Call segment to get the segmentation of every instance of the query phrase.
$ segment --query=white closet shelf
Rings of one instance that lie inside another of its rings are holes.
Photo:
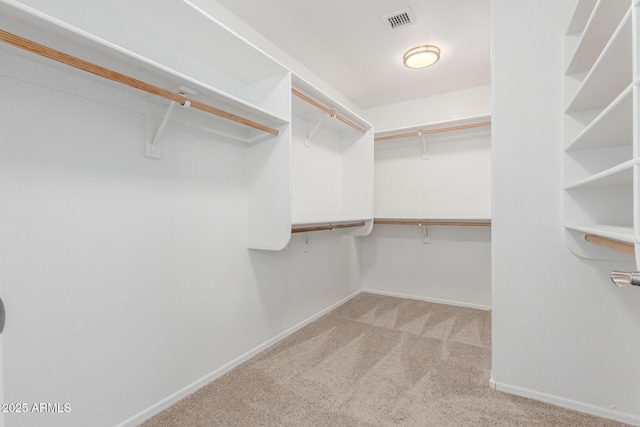
[[[629,10],[589,72],[566,108],[565,113],[607,107],[632,81],[632,27],[631,10]]]
[[[107,44],[107,52],[112,49],[128,51],[204,82],[214,73],[216,77],[225,76],[243,88],[287,72],[286,68],[269,57],[188,0],[160,2],[153,0],[139,0],[127,4],[127,13],[118,13],[118,9],[111,7],[94,14],[74,14],[64,13],[65,8],[57,8],[55,2],[44,2],[38,11],[16,0],[0,0],[1,25],[13,27],[4,30],[15,32],[12,28],[32,31],[24,37],[40,37],[34,41],[46,44],[57,42],[77,48],[89,54],[102,45]],[[105,51],[101,49],[93,56],[85,59],[90,61],[103,56]],[[92,5],[97,8],[103,3],[110,3],[110,0],[93,0]],[[180,25],[178,21],[184,21],[186,25]],[[85,50],[80,46],[87,42]]]
[[[632,262],[635,258],[636,201],[637,181],[634,177],[638,163],[635,129],[637,118],[637,83],[633,76],[635,52],[634,48],[637,30],[631,1],[601,0],[579,0],[565,37],[565,64],[564,83],[565,105],[565,169],[564,220],[566,243],[573,253],[587,259],[621,262]]]
[[[632,225],[624,226],[600,224],[568,224],[564,226],[568,229],[574,230],[586,234],[595,235],[627,243],[634,243],[634,230]]]
[[[574,242],[580,245],[575,249],[586,255],[595,256],[600,259],[606,259],[622,261],[625,260],[629,261],[629,257],[635,257],[635,245],[633,237],[633,227],[602,225],[601,224],[584,226],[576,225],[566,226],[567,230],[572,234],[577,234],[574,238],[579,238]],[[627,259],[618,257],[622,254],[626,254]]]
[[[633,170],[634,160],[628,160],[628,161],[578,181],[566,186],[565,190],[589,188],[622,187],[633,186]]]
[[[415,126],[382,130],[375,133],[374,140],[379,141],[417,135],[421,132],[428,133],[433,133],[459,127],[464,128],[467,126],[472,127],[477,127],[474,125],[483,125],[491,121],[491,114],[485,114],[481,115],[436,122],[427,123]]]
[[[305,232],[320,231],[331,231],[339,229],[355,228],[364,227],[372,220],[366,220],[361,220],[344,221],[326,222],[311,223],[297,224],[292,224],[291,232],[292,234]]]
[[[596,1],[591,0],[578,2],[574,15],[567,32],[568,36],[581,31],[581,36],[573,55],[568,64],[565,74],[571,74],[586,71],[591,68],[616,29],[630,6],[629,2],[621,1],[613,2],[609,5],[602,0]]]
[[[437,226],[491,226],[491,219],[484,218],[480,219],[476,218],[425,218],[421,219],[413,218],[374,218],[374,224],[379,225],[414,225]]]
[[[343,124],[362,134],[366,134],[367,130],[345,117],[337,108],[325,106],[316,100],[296,89],[292,87],[292,94],[295,98],[292,102],[294,111],[298,114],[306,109],[300,105],[299,101],[302,101],[316,108],[313,112],[314,113],[318,111],[325,116],[318,119],[317,125],[320,126],[325,118],[327,118],[331,120],[324,125],[328,129],[333,129],[336,133],[340,133]],[[302,113],[308,117],[312,114],[310,113]],[[335,125],[330,125],[329,123],[333,123]]]
[[[108,70],[174,93],[178,92],[180,87],[186,87],[196,92],[196,95],[186,94],[191,99],[271,128],[276,128],[287,124],[288,120],[247,101],[204,82],[160,63],[30,8],[12,0],[3,0],[0,4],[0,29],[17,36],[91,63]],[[211,129],[221,128],[221,133],[249,143],[260,136],[262,132],[222,118],[208,115],[212,121]],[[8,44],[0,41],[0,49],[10,54],[19,56],[64,69],[84,77],[109,81],[88,72],[78,70]],[[122,85],[117,86],[148,97],[148,93]],[[264,78],[271,78],[275,70],[272,65]],[[163,102],[168,105],[168,101],[154,99],[154,103]],[[286,73],[283,68],[277,71],[284,75]]]
[[[369,217],[370,218],[351,216],[343,216],[335,215],[337,216],[318,217],[298,218],[294,218],[292,222],[292,227],[303,227],[316,225],[321,224],[332,224],[351,223],[365,221],[373,221],[373,218]]]
[[[329,97],[313,85],[294,75],[292,77],[292,109],[293,113],[313,122],[323,121],[320,125],[321,128],[339,136],[352,134],[356,135],[363,134],[374,127],[365,120],[352,112],[342,104]]]
[[[369,234],[373,226],[373,177],[374,148],[373,139],[373,126],[333,98],[299,76],[292,75],[292,89],[290,95],[292,111],[291,134],[291,218],[293,230],[320,227],[331,230],[336,224],[355,223],[365,224],[350,227],[349,234],[358,236]]]
[[[578,34],[583,32],[591,16],[597,1],[598,0],[579,0],[576,4],[572,17],[566,32],[566,35],[573,35]]]
[[[566,146],[566,151],[597,148],[624,146],[631,146],[633,141],[633,90],[634,84],[630,85],[608,106],[572,141]]]

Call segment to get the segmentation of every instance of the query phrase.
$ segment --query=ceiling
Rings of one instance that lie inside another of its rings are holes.
[[[490,0],[240,0],[216,0],[352,101],[364,109],[489,84],[491,75]],[[432,44],[441,48],[441,60],[431,67],[419,70],[409,69],[402,65],[403,53],[414,46]],[[416,22],[392,30],[382,17],[402,10],[410,7]]]

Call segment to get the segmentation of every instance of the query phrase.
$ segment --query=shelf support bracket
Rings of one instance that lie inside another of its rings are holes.
[[[431,243],[429,231],[428,226],[424,224],[417,224],[420,226],[422,233],[423,238],[422,239],[422,243],[425,244],[429,244]]]
[[[177,102],[171,101],[167,110],[155,134],[152,139],[146,138],[145,141],[145,157],[152,159],[160,160],[162,157],[162,146],[159,142],[159,139],[165,128],[168,122]]]
[[[186,99],[186,95],[182,91],[178,93],[185,98],[184,103],[179,103],[175,101],[170,101],[170,103],[157,130],[151,139],[145,137],[145,157],[151,159],[160,160],[162,157],[162,147],[159,141],[161,136],[164,131],[166,126],[170,119],[176,105],[180,105],[185,108],[190,108],[190,101]]]
[[[307,137],[305,143],[305,147],[311,147],[311,139],[313,136],[317,131],[324,120],[330,117],[330,118],[334,118],[336,117],[336,113],[335,112],[331,114],[326,113],[321,117],[310,132],[308,132]]]
[[[308,232],[306,233],[305,234],[305,243],[303,252],[305,253],[309,253],[311,250],[311,243],[314,237],[314,234],[309,232]]]
[[[421,132],[420,130],[419,135],[422,140],[422,154],[421,159],[424,160],[428,160],[430,159],[426,140],[426,135]]]

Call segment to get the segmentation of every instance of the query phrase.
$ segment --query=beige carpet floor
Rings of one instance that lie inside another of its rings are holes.
[[[522,426],[621,426],[626,425],[535,401],[498,392],[489,387],[490,365],[490,312],[364,293],[351,300],[144,423],[143,427],[242,426]]]

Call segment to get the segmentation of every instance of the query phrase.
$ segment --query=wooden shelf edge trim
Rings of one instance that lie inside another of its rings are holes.
[[[290,233],[298,233],[316,231],[333,230],[340,229],[357,227],[361,227],[365,225],[365,221],[357,221],[359,222],[347,223],[343,223],[335,224],[329,223],[325,225],[309,226],[293,226]]]
[[[131,87],[184,105],[188,103],[191,107],[258,130],[277,136],[279,132],[278,130],[246,118],[186,97],[181,95],[122,74],[37,43],[14,34],[0,29],[0,40],[13,46],[78,69]]]
[[[375,142],[411,137],[420,136],[430,134],[440,133],[458,130],[489,126],[491,125],[491,121],[486,121],[484,122],[474,123],[470,124],[454,126],[419,131],[415,131],[406,133],[385,136],[375,137],[374,140]]]
[[[294,88],[291,89],[292,94],[309,103],[313,105],[319,109],[333,116],[335,115],[335,118],[341,121],[364,135],[367,131],[345,117],[332,110],[310,97],[306,95]]]
[[[588,242],[615,250],[634,256],[635,252],[634,245],[630,243],[623,242],[613,239],[591,234],[585,234],[584,240]]]
[[[439,226],[491,226],[491,221],[453,221],[423,220],[411,220],[389,219],[375,219],[373,224],[384,225],[416,225]]]

